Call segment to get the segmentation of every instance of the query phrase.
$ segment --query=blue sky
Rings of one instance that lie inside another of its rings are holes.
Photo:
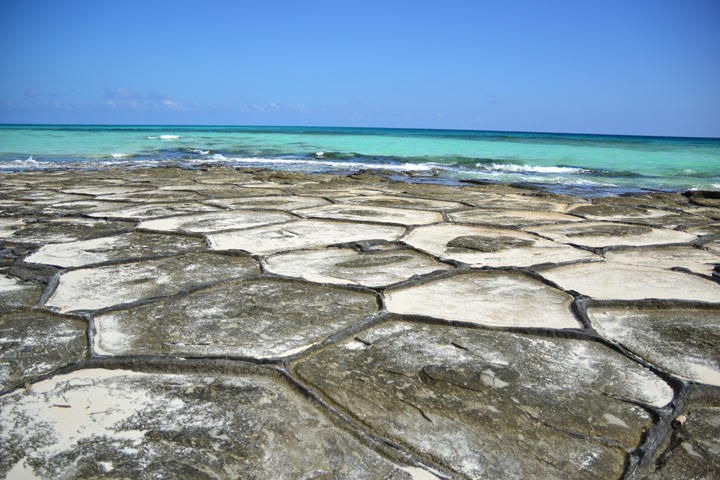
[[[400,127],[720,137],[720,5],[719,1],[389,1],[306,1],[302,2],[190,1],[32,1],[0,0],[0,123],[16,123],[306,125]]]

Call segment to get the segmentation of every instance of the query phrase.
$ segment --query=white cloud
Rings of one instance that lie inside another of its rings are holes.
[[[112,101],[107,101],[108,105],[113,106],[111,107],[117,108],[117,105]]]

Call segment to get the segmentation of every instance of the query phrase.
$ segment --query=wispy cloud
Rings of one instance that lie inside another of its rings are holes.
[[[104,98],[109,99],[120,98],[130,100],[134,99],[137,100],[156,100],[163,101],[172,99],[170,95],[163,93],[148,91],[150,92],[140,92],[132,91],[122,88],[115,89],[105,88],[104,91]]]
[[[36,97],[42,95],[42,91],[36,88],[32,88],[25,91],[25,95],[28,97]]]

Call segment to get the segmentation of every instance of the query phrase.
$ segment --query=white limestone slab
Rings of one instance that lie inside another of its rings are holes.
[[[639,300],[646,299],[683,300],[713,302],[720,302],[720,285],[714,282],[693,275],[654,268],[603,262],[565,266],[542,272],[542,276],[556,283],[566,290],[573,290],[596,299]]]
[[[383,240],[388,241],[395,240],[404,232],[406,228],[396,226],[363,224],[351,222],[326,221],[322,220],[302,220],[284,224],[239,231],[209,234],[207,237],[211,248],[217,250],[241,249],[256,254],[266,254],[294,250],[323,247],[335,244],[371,240]]]
[[[102,185],[95,185],[97,186],[78,187],[74,187],[62,190],[62,192],[67,193],[98,196],[99,195],[107,195],[131,193],[146,190],[152,190],[152,187],[144,186],[109,185],[106,186]]]
[[[485,325],[513,327],[533,327],[559,329],[581,327],[580,323],[574,318],[569,309],[574,297],[519,273],[473,272],[425,283],[417,286],[389,290],[385,293],[387,309],[392,313],[429,316],[449,320],[460,321]]]
[[[448,224],[441,224],[416,228],[403,240],[408,244],[440,258],[456,260],[477,267],[488,266],[492,267],[511,266],[525,267],[545,263],[562,263],[596,258],[591,252],[585,251],[537,237],[527,233],[518,231]],[[448,245],[455,240],[464,237],[477,237],[493,239],[507,239],[509,248],[496,251],[482,251]]]
[[[668,217],[682,217],[676,213],[666,211],[652,208],[639,208],[630,206],[598,205],[582,205],[572,207],[567,213],[581,216],[589,220],[596,221],[637,222],[650,221],[653,219]]]
[[[6,238],[12,235],[14,231],[26,225],[22,220],[18,220],[11,217],[4,218],[0,217],[0,238]]]
[[[201,203],[180,203],[150,204],[127,206],[129,204],[116,203],[111,211],[106,210],[96,211],[88,214],[93,217],[122,218],[136,219],[140,220],[192,213],[205,212],[216,212],[221,209],[214,206]]]
[[[605,257],[607,261],[630,265],[668,269],[676,267],[686,268],[691,271],[705,275],[711,275],[715,265],[720,264],[720,255],[709,251],[687,246],[643,248],[606,252]]]
[[[260,197],[239,197],[207,200],[206,203],[233,210],[250,209],[255,209],[292,210],[331,204],[327,200],[317,197],[305,197],[290,195],[269,195]]]
[[[449,218],[455,222],[507,226],[525,226],[543,224],[551,224],[573,222],[582,222],[583,220],[577,217],[560,213],[510,210],[471,209],[458,212],[453,212],[448,214]]]
[[[404,225],[421,225],[442,222],[443,218],[440,213],[427,211],[371,206],[337,204],[333,205],[297,210],[293,212],[309,218],[322,218],[342,220],[348,220],[364,222],[371,222],[390,223]]]
[[[105,195],[101,195],[94,197],[98,200],[121,202],[173,202],[199,200],[205,198],[196,192],[184,190],[180,191],[170,190],[158,190],[147,190],[135,192],[120,193]]]
[[[567,203],[558,202],[543,200],[539,200],[531,197],[519,195],[505,195],[500,198],[490,199],[483,201],[475,201],[469,200],[468,202],[473,204],[480,208],[495,209],[522,210],[553,212],[564,212],[568,207]]]
[[[424,210],[441,211],[467,207],[457,202],[437,200],[421,198],[385,195],[372,195],[370,196],[341,196],[334,199],[340,203],[386,207],[407,208]]]
[[[143,221],[138,227],[144,229],[164,231],[207,232],[247,228],[287,222],[296,219],[294,215],[278,212],[238,211],[236,212],[216,212],[179,216]]]
[[[422,275],[437,271],[449,270],[454,267],[437,262],[433,258],[411,250],[393,250],[361,254],[352,248],[334,249],[306,250],[272,255],[266,259],[267,269],[271,272],[288,276],[301,277],[308,280],[322,283],[363,285],[374,287],[388,285],[406,280],[415,275]]]
[[[656,229],[647,226],[600,222],[584,222],[576,224],[551,225],[528,227],[523,229],[549,238],[560,243],[569,243],[597,248],[620,245],[633,246],[640,246],[690,242],[696,239],[695,235],[672,230]]]

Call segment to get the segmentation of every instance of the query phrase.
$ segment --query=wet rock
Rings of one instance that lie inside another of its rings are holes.
[[[336,199],[339,203],[386,207],[406,208],[423,210],[442,211],[460,208],[464,208],[463,204],[455,202],[419,198],[383,195],[374,195],[372,196],[359,196],[337,197]]]
[[[720,439],[717,434],[720,427],[720,391],[716,388],[709,388],[701,386],[695,386],[690,389],[682,411],[685,421],[676,425],[664,443],[655,451],[653,456],[643,463],[635,478],[642,480],[662,480],[667,479],[682,480],[709,479],[720,478]]]
[[[598,299],[638,300],[645,299],[668,299],[713,302],[720,302],[720,284],[689,274],[647,267],[639,267],[614,263],[596,262],[588,264],[565,266],[541,272],[542,276],[556,283],[566,290],[574,290],[591,297]]]
[[[274,196],[254,197],[256,196],[248,197],[216,199],[207,200],[205,203],[232,210],[253,209],[293,210],[298,209],[326,205],[331,203],[319,197],[306,197],[286,195],[281,196],[273,195]]]
[[[0,390],[20,385],[37,376],[51,372],[60,367],[79,361],[87,356],[86,322],[57,315],[36,311],[17,311],[13,312],[0,313]],[[0,428],[0,438],[5,436]]]
[[[485,224],[489,225],[510,226],[524,226],[544,224],[551,224],[573,222],[583,222],[580,218],[560,213],[504,210],[475,209],[449,213],[448,215],[452,221],[462,223]]]
[[[686,243],[695,240],[696,236],[679,231],[655,229],[640,225],[632,225],[615,223],[593,222],[584,222],[576,224],[549,225],[524,228],[524,230],[544,236],[561,243],[569,243],[591,247],[600,247],[620,245],[637,246],[676,243]]]
[[[560,263],[595,258],[592,253],[540,238],[524,232],[478,227],[444,224],[416,228],[403,239],[406,243],[438,257],[460,261],[476,267],[489,266],[495,267],[506,266],[529,266],[547,263]]]
[[[336,425],[296,392],[285,380],[270,372],[265,376],[252,372],[244,377],[210,376],[182,374],[145,374],[122,370],[81,370],[37,383],[29,392],[17,392],[0,398],[3,413],[0,424],[4,439],[0,446],[0,474],[20,475],[24,478],[190,478],[206,480],[221,478],[346,478],[355,479],[374,478],[411,479],[403,467],[376,453]]]
[[[631,265],[669,269],[677,267],[685,268],[693,272],[710,276],[715,265],[720,263],[720,256],[712,252],[689,246],[674,246],[669,247],[639,248],[635,249],[615,250],[606,252],[605,256],[608,261]]]
[[[720,192],[708,191],[695,191],[688,197],[690,202],[694,204],[707,207],[720,208]]]
[[[126,310],[97,315],[94,320],[97,331],[95,349],[98,353],[108,355],[141,355],[145,354],[249,357],[258,358],[281,357],[303,350],[321,341],[334,332],[351,325],[377,310],[377,299],[373,294],[334,287],[294,282],[278,279],[249,279],[225,283],[178,298],[172,298]]]
[[[256,254],[265,254],[293,250],[321,247],[330,245],[369,240],[381,240],[390,241],[395,240],[404,233],[405,227],[362,224],[347,222],[315,220],[301,220],[280,225],[256,228],[248,230],[211,234],[207,236],[211,248],[217,250],[240,249]]]
[[[0,311],[7,309],[21,307],[28,307],[33,305],[38,301],[43,289],[42,287],[33,283],[23,281],[19,279],[0,274]]]
[[[605,338],[622,345],[640,357],[669,373],[688,380],[720,386],[720,308],[705,308],[644,304],[629,305],[625,304],[601,304],[597,303],[588,308],[588,314],[594,328]]]
[[[241,229],[287,222],[298,218],[290,214],[277,212],[241,211],[235,212],[214,212],[172,217],[143,221],[138,228],[163,231],[204,232],[210,232],[235,229]]]
[[[399,322],[391,322],[376,327],[332,347],[311,354],[293,364],[292,369],[302,380],[318,390],[364,425],[395,442],[403,444],[469,478],[620,478],[626,453],[613,444],[634,448],[641,442],[644,431],[653,423],[651,415],[633,402],[664,407],[673,397],[673,392],[662,380],[637,364],[598,343],[556,338],[546,338],[503,332]]]
[[[683,229],[691,234],[696,235],[720,235],[720,223],[715,223],[713,224],[708,224],[700,226]]]
[[[59,278],[59,286],[44,305],[64,311],[95,310],[148,298],[175,294],[184,289],[195,285],[256,274],[260,272],[258,263],[253,258],[236,255],[225,255],[202,252],[146,261],[102,267],[79,269],[64,273]]]
[[[216,212],[220,210],[219,207],[198,203],[179,203],[157,204],[151,204],[135,206],[128,206],[118,203],[116,208],[111,211],[106,210],[89,213],[89,216],[103,218],[123,218],[143,220],[184,214],[204,212]]]
[[[424,275],[432,272],[453,269],[448,265],[439,263],[429,256],[410,250],[396,250],[367,253],[360,253],[352,249],[322,249],[320,250],[306,250],[272,255],[266,259],[267,268],[271,272],[288,276],[301,277],[307,280],[322,283],[345,284],[355,284],[373,287],[384,286],[406,280],[415,275]]]
[[[577,328],[581,326],[571,313],[569,307],[573,300],[571,296],[520,273],[504,272],[471,272],[431,281],[415,286],[390,289],[385,292],[387,309],[391,312],[401,314],[430,316],[448,320],[495,326],[518,326],[561,329],[566,328]]]
[[[375,222],[396,224],[403,225],[421,225],[442,222],[443,218],[440,213],[427,211],[382,207],[356,205],[330,205],[311,208],[294,211],[298,214],[308,218],[320,218],[366,222]]]
[[[27,224],[21,220],[9,217],[4,218],[0,216],[0,238],[7,238],[11,236],[15,231],[21,228]]]
[[[28,243],[61,243],[75,241],[88,237],[93,237],[131,229],[135,227],[135,221],[102,220],[79,218],[58,218],[34,223],[23,228],[16,230],[7,240]]]
[[[52,265],[63,267],[75,267],[111,261],[130,259],[150,256],[175,254],[204,248],[205,244],[202,239],[176,235],[167,235],[139,232],[132,232],[126,234],[59,244],[46,245],[30,256],[25,259],[25,262]]]

